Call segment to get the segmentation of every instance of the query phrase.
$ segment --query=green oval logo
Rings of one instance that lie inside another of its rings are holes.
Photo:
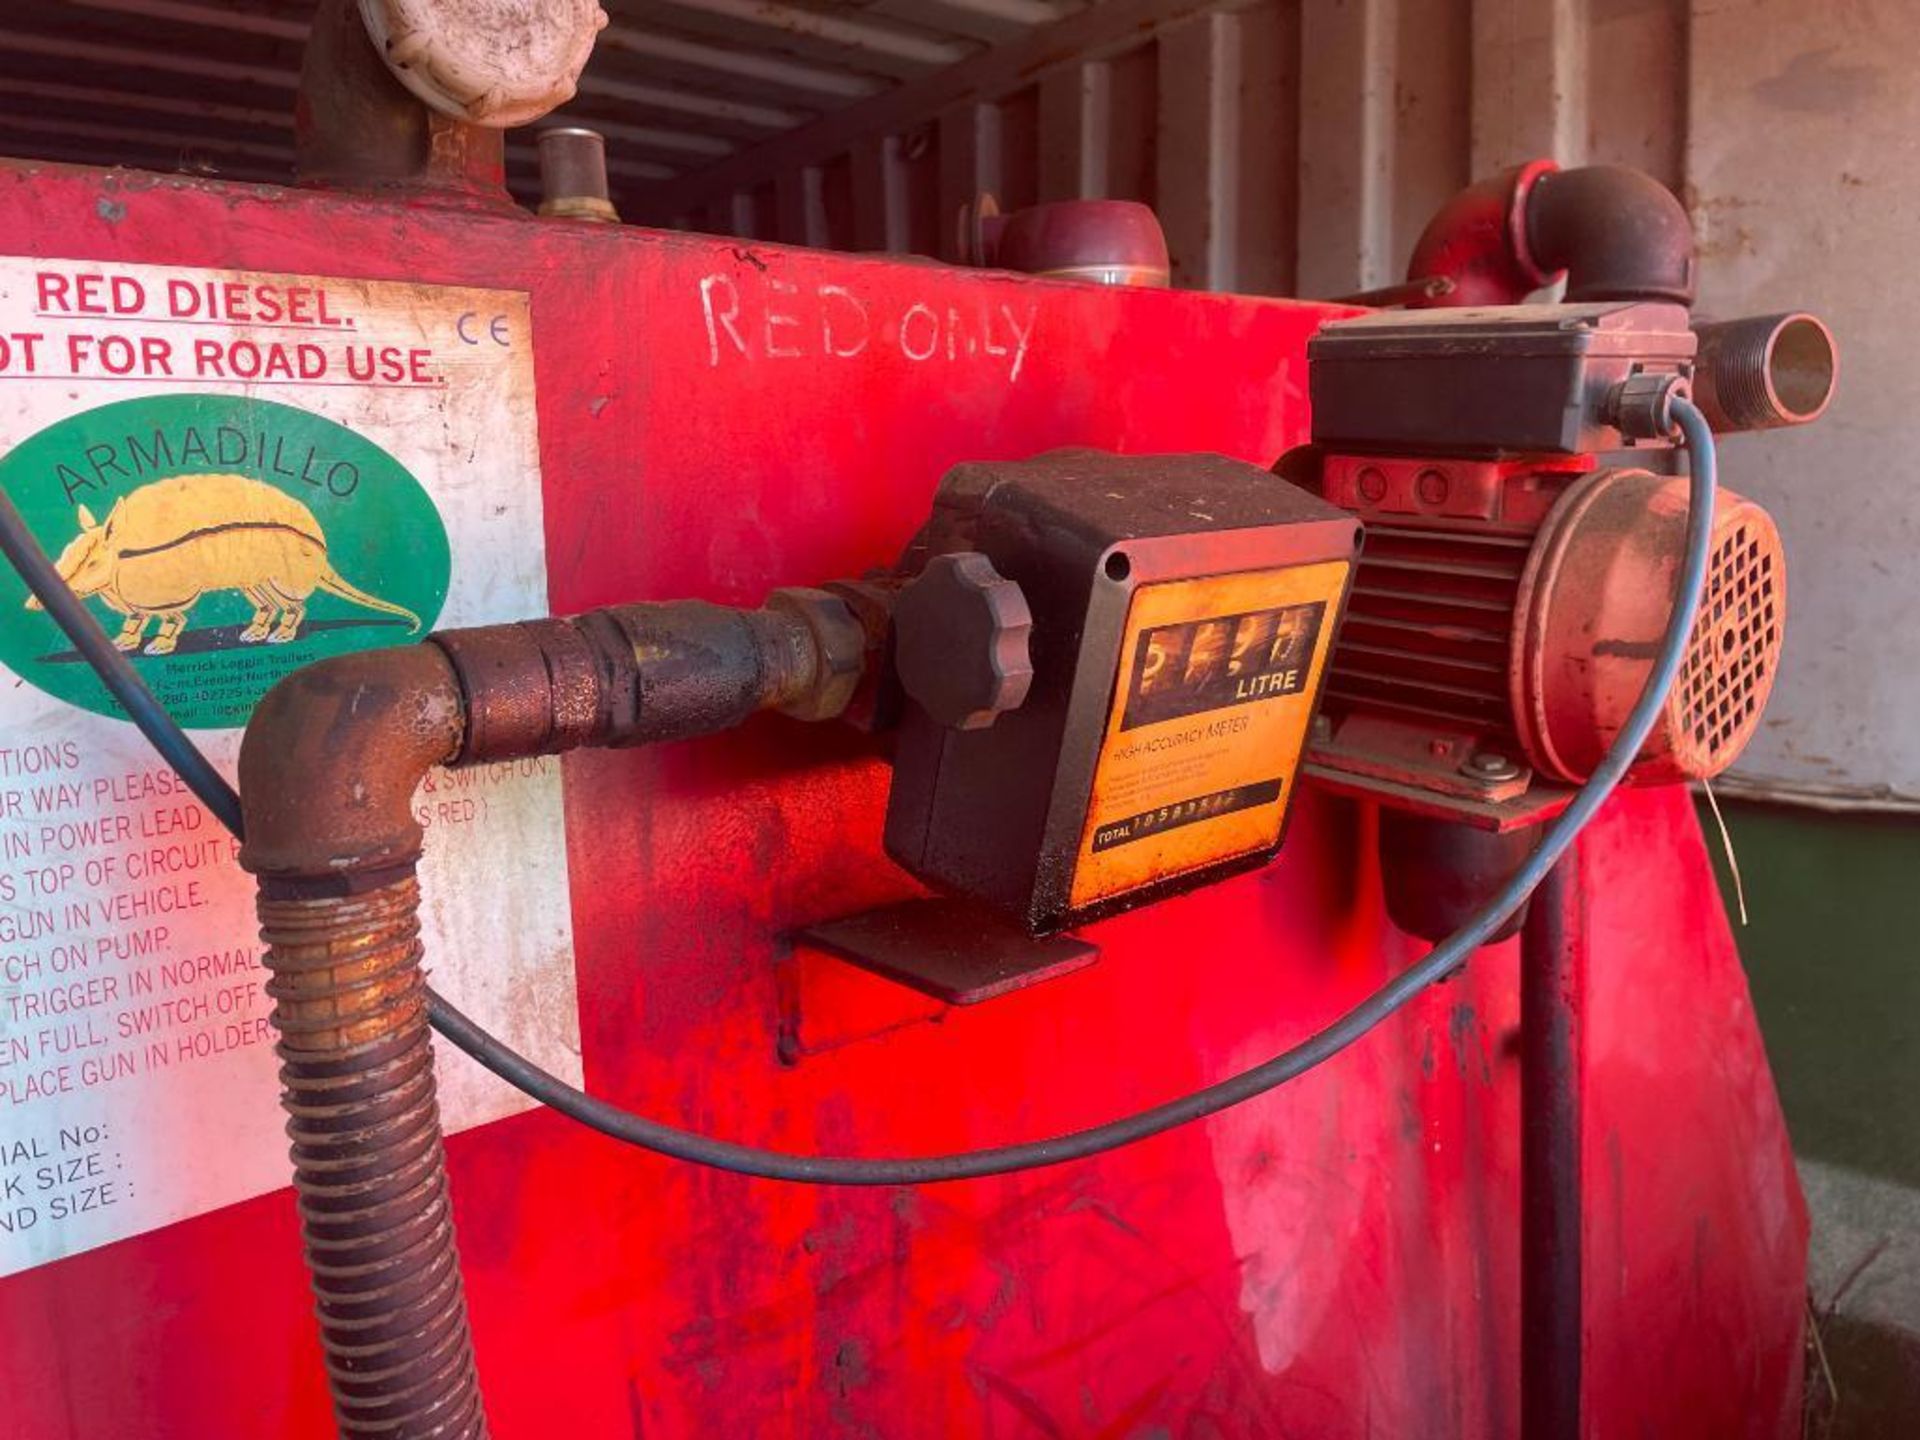
[[[177,720],[192,729],[243,725],[260,697],[282,675],[324,656],[406,642],[433,627],[447,596],[452,561],[446,530],[432,500],[414,477],[381,447],[329,419],[283,404],[237,397],[196,394],[140,398],[90,409],[44,428],[0,458],[0,481],[40,542]],[[0,564],[0,663],[39,689],[98,714],[124,714],[10,568]]]

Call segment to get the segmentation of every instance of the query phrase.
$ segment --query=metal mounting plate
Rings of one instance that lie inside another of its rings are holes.
[[[953,1005],[971,1005],[1090,966],[1099,954],[1097,945],[1066,933],[1038,939],[1000,913],[978,903],[958,899],[932,898],[910,900],[805,928],[797,938],[870,971]]]

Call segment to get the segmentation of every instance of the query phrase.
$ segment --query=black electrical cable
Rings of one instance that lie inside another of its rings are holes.
[[[1596,770],[1549,827],[1536,850],[1494,898],[1444,943],[1338,1019],[1293,1048],[1241,1074],[1122,1119],[1047,1139],[947,1155],[885,1159],[796,1155],[713,1139],[642,1117],[580,1091],[518,1054],[430,990],[430,1016],[436,1030],[488,1070],[535,1099],[606,1135],[673,1158],[750,1176],[805,1183],[848,1185],[914,1185],[985,1177],[1081,1159],[1145,1139],[1230,1107],[1298,1077],[1342,1051],[1461,964],[1524,902],[1623,778],[1650,734],[1684,659],[1701,598],[1710,550],[1717,467],[1712,433],[1702,413],[1690,401],[1675,399],[1671,411],[1689,452],[1690,494],[1687,536],[1672,615],[1648,680],[1628,719]],[[9,532],[8,555],[23,547],[39,553],[11,507],[0,508],[0,526]],[[110,644],[98,664],[131,669]],[[76,604],[83,626],[99,630],[91,615]]]

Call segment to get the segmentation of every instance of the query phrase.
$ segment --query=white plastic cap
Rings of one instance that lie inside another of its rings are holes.
[[[369,35],[396,77],[416,96],[439,112],[476,124],[499,129],[530,123],[570,100],[600,30],[609,22],[597,0],[358,0]]]

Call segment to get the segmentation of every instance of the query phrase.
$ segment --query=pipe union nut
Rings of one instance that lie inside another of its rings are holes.
[[[792,587],[770,591],[764,608],[800,621],[811,639],[814,656],[813,682],[795,698],[778,707],[782,713],[801,720],[818,721],[836,718],[847,708],[865,670],[868,634],[845,601],[825,590]]]

